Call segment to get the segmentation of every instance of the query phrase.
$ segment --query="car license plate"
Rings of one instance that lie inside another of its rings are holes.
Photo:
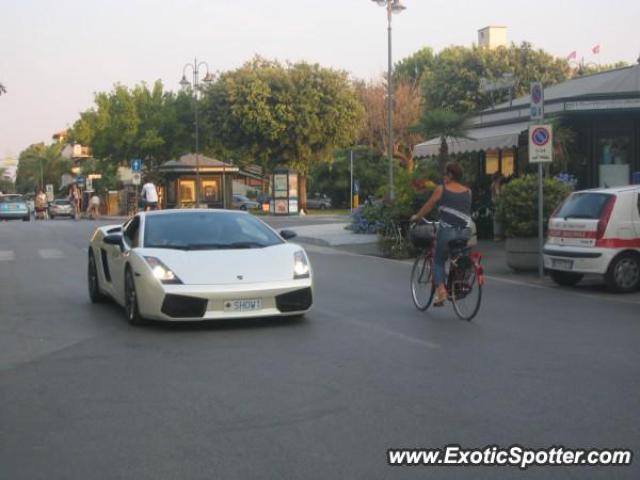
[[[563,270],[572,270],[573,265],[573,261],[569,260],[557,259],[552,259],[552,268],[557,268]]]
[[[224,310],[228,312],[241,312],[261,310],[262,306],[262,299],[240,299],[238,300],[228,300],[224,302]]]

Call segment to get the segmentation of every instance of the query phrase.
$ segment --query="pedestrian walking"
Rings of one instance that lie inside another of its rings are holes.
[[[74,183],[71,186],[69,192],[69,199],[72,205],[73,209],[73,216],[74,220],[78,220],[81,210],[80,211],[81,197],[81,193],[78,185]]]
[[[90,199],[89,203],[89,207],[87,211],[88,215],[94,220],[99,218],[100,214],[99,209],[100,211],[100,205],[101,203],[100,198],[96,192],[94,192]]]
[[[36,219],[48,219],[48,203],[46,194],[40,189],[39,189],[34,202],[34,206],[36,214]]]
[[[149,179],[147,179],[146,183],[142,186],[141,197],[143,201],[144,211],[152,210],[156,210],[158,207],[158,193],[156,187],[153,182]]]

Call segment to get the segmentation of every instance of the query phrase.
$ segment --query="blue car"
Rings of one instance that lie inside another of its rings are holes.
[[[17,219],[21,219],[24,221],[30,221],[31,217],[29,208],[26,200],[22,195],[14,194],[7,194],[3,195],[0,195],[0,220]]]

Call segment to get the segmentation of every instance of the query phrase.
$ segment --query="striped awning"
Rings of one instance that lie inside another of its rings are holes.
[[[517,147],[520,134],[524,131],[528,129],[529,122],[511,124],[471,129],[467,132],[470,138],[447,138],[447,142],[449,149],[449,153],[453,154],[476,151],[482,151],[490,149],[500,149]],[[427,157],[439,155],[441,140],[437,137],[417,145],[414,149],[414,157]]]

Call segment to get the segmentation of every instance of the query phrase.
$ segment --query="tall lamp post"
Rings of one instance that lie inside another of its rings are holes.
[[[195,118],[195,144],[196,166],[196,204],[198,208],[201,202],[200,187],[200,173],[199,150],[199,128],[198,105],[197,97],[198,93],[199,77],[199,70],[201,67],[205,67],[206,73],[203,81],[208,83],[214,80],[213,76],[209,71],[208,64],[204,61],[199,63],[194,57],[194,62],[185,64],[183,68],[183,76],[179,83],[184,88],[192,86],[193,90],[193,94]],[[193,80],[191,83],[186,76],[186,71],[191,68],[193,75]]]
[[[401,4],[400,0],[372,0],[380,6],[385,7],[387,11],[388,29],[388,72],[387,85],[388,131],[388,151],[389,171],[390,193],[390,200],[395,199],[395,193],[393,177],[393,125],[392,72],[392,30],[391,26],[392,14],[396,14],[402,12],[406,7]]]

